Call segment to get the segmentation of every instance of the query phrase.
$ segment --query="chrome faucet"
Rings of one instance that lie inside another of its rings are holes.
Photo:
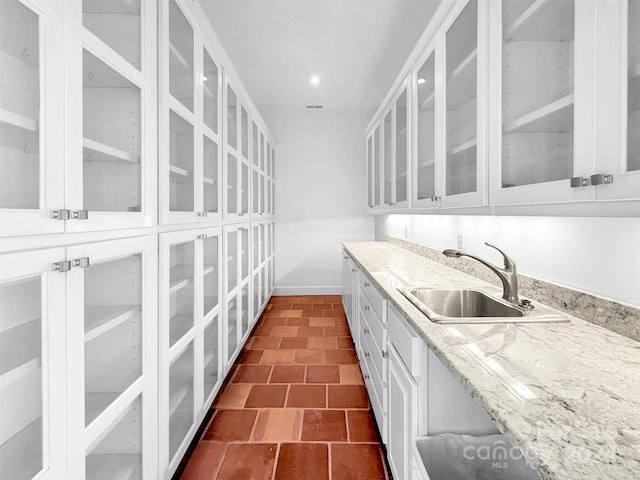
[[[499,248],[485,241],[485,245],[495,249],[502,254],[504,261],[504,270],[480,258],[460,250],[447,249],[442,252],[445,256],[458,258],[465,256],[473,259],[481,263],[493,271],[500,279],[503,285],[503,293],[502,298],[513,304],[518,305],[519,301],[518,296],[517,273],[515,262]]]

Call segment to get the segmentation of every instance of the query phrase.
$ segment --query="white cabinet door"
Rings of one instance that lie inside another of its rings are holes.
[[[2,408],[0,415],[0,470],[2,478],[21,479],[54,479],[67,478],[67,440],[66,363],[65,274],[52,271],[52,263],[65,261],[64,249],[57,248],[14,254],[0,255],[0,401]]]
[[[156,475],[157,369],[157,323],[153,320],[156,316],[156,285],[151,280],[155,271],[156,256],[152,236],[68,247],[66,256],[72,267],[67,274],[68,348],[69,427],[70,431],[70,478],[98,479],[109,473],[114,478],[144,478]]]
[[[597,125],[594,107],[595,77],[594,47],[595,43],[595,2],[577,2],[573,0],[523,1],[502,0],[491,4],[491,21],[502,27],[492,31],[492,46],[495,50],[491,63],[492,85],[492,105],[501,105],[501,112],[496,111],[493,119],[491,152],[492,160],[491,196],[493,204],[538,204],[595,200],[595,190],[590,187],[583,187],[580,181],[572,189],[571,177],[588,177],[596,171],[594,141]]]
[[[444,83],[444,111],[436,117],[445,127],[443,140],[445,148],[441,207],[455,207],[481,205],[486,204],[486,129],[487,125],[486,94],[486,68],[487,46],[486,42],[487,16],[487,2],[470,0],[461,3],[462,7],[445,31],[440,48],[441,54],[437,68],[440,70]]]
[[[67,95],[66,134],[68,138],[66,156],[66,208],[79,214],[66,222],[66,230],[71,232],[151,226],[155,214],[157,133],[156,126],[157,83],[156,64],[156,1],[136,0],[126,3],[85,0],[73,0],[65,3],[67,18]]]
[[[595,188],[596,199],[600,201],[617,200],[631,200],[640,199],[640,2],[636,0],[617,0],[597,3],[597,32],[598,94],[596,107],[598,119],[607,118],[598,124],[596,147],[597,169],[593,173],[612,176],[613,183],[599,183]],[[596,182],[601,182],[605,178],[595,178]]]
[[[64,140],[64,96],[60,92],[64,91],[64,56],[64,8],[47,0],[3,0],[0,5],[0,134],[0,235],[7,236],[63,232],[65,222],[51,218],[51,210],[65,209],[64,188],[65,149]]]
[[[389,462],[394,478],[406,479],[411,477],[411,460],[413,452],[413,443],[416,437],[417,417],[417,386],[415,381],[406,369],[394,348],[389,346],[389,382],[388,439],[387,452]]]

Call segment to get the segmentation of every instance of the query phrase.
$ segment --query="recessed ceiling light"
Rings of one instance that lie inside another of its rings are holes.
[[[320,81],[320,78],[317,76],[312,76],[310,79],[310,83],[313,85],[318,85]]]
[[[420,84],[424,84],[426,81],[426,79],[421,77],[422,78],[418,78],[417,83]]]

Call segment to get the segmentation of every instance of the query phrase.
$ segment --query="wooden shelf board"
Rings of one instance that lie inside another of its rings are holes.
[[[20,464],[20,473],[26,476],[23,478],[33,478],[42,468],[42,454],[38,454],[38,450],[35,445],[41,444],[43,424],[42,423],[42,417],[39,417],[30,423],[6,441],[0,445],[0,458],[5,459],[15,452],[25,452],[27,448],[33,452],[33,456],[28,465]]]
[[[41,366],[41,357],[37,357],[31,359],[8,371],[1,375],[0,376],[0,389],[38,370]]]
[[[172,294],[185,287],[192,283],[193,283],[193,276],[195,273],[195,267],[191,266],[177,266],[170,269],[170,280],[169,293]]]
[[[142,459],[140,454],[123,453],[119,454],[92,454],[86,456],[86,462],[87,478],[98,480],[110,480],[115,479],[130,480],[141,468]]]
[[[215,180],[207,177],[203,177],[203,182],[206,184],[215,185],[218,183]]]
[[[172,173],[182,176],[187,177],[193,177],[193,172],[191,172],[183,168],[172,165],[169,166],[169,171]]]
[[[169,415],[171,416],[177,409],[180,404],[184,399],[187,395],[189,391],[189,385],[178,385],[180,386],[170,387],[169,408]]]
[[[216,353],[215,350],[205,349],[204,352],[204,367],[205,371],[206,369],[214,358]]]
[[[34,119],[18,114],[2,108],[0,108],[0,122],[5,123],[33,132],[38,132],[38,121]]]
[[[454,78],[463,75],[466,69],[474,62],[477,57],[477,47],[464,59],[462,61],[453,71],[451,77]]]
[[[0,363],[0,379],[11,378],[13,374],[10,372],[18,371],[26,364],[28,364],[35,360],[39,361],[41,354],[41,323],[39,318],[19,324],[0,333],[0,352],[2,352],[2,357],[7,360]]]
[[[555,114],[559,115],[563,115],[568,111],[568,107],[572,106],[574,102],[574,94],[570,94],[546,105],[504,125],[504,133],[510,133],[518,131],[529,131],[525,127],[529,126],[540,120]],[[563,119],[560,119],[559,123],[563,123]],[[554,131],[552,128],[545,131]],[[530,130],[533,131],[540,131],[538,130]]]
[[[435,96],[435,89],[422,103],[420,106],[420,110],[431,110],[428,108],[433,103]]]
[[[564,28],[567,24],[568,14],[573,11],[573,6],[566,2],[565,6],[560,2],[556,2],[552,0],[536,0],[533,4],[522,13],[506,30],[504,34],[504,40],[541,41],[567,41],[572,39],[558,34],[564,31]],[[570,8],[570,12],[563,9]]]
[[[450,152],[452,155],[456,155],[476,146],[477,144],[477,139],[475,138],[460,144],[452,148]]]
[[[170,346],[173,346],[179,340],[188,332],[193,328],[194,324],[194,314],[178,314],[170,318],[169,322],[170,326],[169,331]]]
[[[214,265],[210,265],[212,266],[205,266],[203,273],[203,276],[206,276],[216,271],[217,267]]]
[[[89,306],[85,306],[85,343],[95,338],[140,314],[140,306],[136,305],[93,305]]]
[[[140,163],[140,156],[138,155],[132,154],[116,148],[87,138],[83,138],[83,148],[87,149],[99,154],[96,158],[88,159],[87,157],[86,161],[91,162],[103,162],[116,161],[133,163],[137,164]]]
[[[421,168],[427,168],[431,166],[435,165],[435,158],[432,157],[420,163],[419,166]]]

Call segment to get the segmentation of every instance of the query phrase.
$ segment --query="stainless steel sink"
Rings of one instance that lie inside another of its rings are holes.
[[[565,322],[569,319],[562,314],[538,305],[531,304],[527,308],[514,305],[479,289],[461,289],[419,288],[414,287],[397,289],[432,321],[438,323],[502,323],[525,322]]]

